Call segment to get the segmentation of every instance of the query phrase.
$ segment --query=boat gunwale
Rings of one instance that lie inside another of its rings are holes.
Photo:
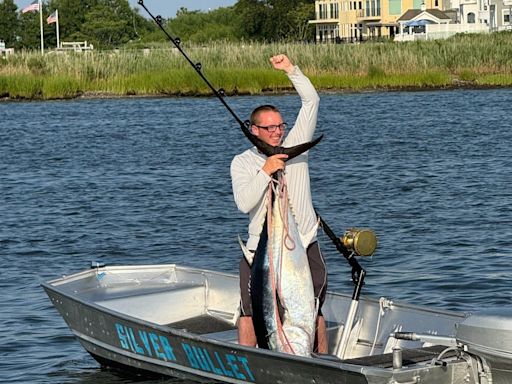
[[[129,265],[112,265],[96,268],[91,268],[67,275],[41,283],[43,287],[48,285],[55,286],[61,285],[67,282],[75,281],[88,275],[93,274],[98,271],[118,270],[118,271],[134,269],[170,269],[200,274],[209,274],[233,278],[237,278],[236,274],[192,267],[182,266],[174,263],[172,264],[157,264],[153,265],[143,264],[139,265],[135,264]],[[392,305],[396,307],[415,310],[415,311],[446,315],[453,317],[467,318],[472,312],[459,311],[440,308],[431,309],[425,305],[396,302],[392,299]],[[351,298],[352,294],[331,291],[327,291],[327,295],[335,297]],[[359,300],[375,304],[378,304],[380,300],[362,294]]]

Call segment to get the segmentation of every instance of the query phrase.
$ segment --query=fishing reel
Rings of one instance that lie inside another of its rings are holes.
[[[364,228],[363,229],[357,228],[349,228],[340,238],[343,245],[348,251],[353,252],[357,256],[372,256],[376,250],[378,241],[376,236],[374,232],[370,229]]]

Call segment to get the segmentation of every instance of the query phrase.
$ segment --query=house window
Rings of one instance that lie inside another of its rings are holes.
[[[318,19],[327,19],[327,5],[325,4],[319,4],[319,12]]]
[[[365,12],[365,16],[368,17],[372,16],[373,17],[377,16],[381,16],[381,5],[380,0],[366,0],[366,4],[365,5],[366,7]]]
[[[334,18],[335,19],[339,18],[339,14],[338,3],[331,3],[330,6],[330,18]]]
[[[511,22],[509,9],[505,9],[504,11],[503,9],[503,24],[505,24],[509,25],[510,23]]]
[[[434,6],[437,7],[439,7],[439,0],[435,0],[434,2]]]
[[[468,13],[467,18],[467,22],[471,24],[475,23],[475,14],[473,13]]]
[[[401,8],[401,0],[389,0],[389,14],[392,15],[399,15],[402,13]]]

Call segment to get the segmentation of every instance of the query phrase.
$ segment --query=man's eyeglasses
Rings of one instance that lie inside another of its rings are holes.
[[[282,131],[286,130],[287,126],[287,123],[284,123],[283,121],[283,123],[275,125],[263,126],[259,126],[261,125],[253,124],[258,128],[267,130],[270,134],[271,133],[275,132],[278,128]]]

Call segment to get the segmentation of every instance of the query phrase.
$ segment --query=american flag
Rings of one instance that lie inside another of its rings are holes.
[[[47,19],[47,24],[56,23],[57,21],[57,15],[55,10]]]
[[[26,7],[22,9],[22,13],[31,12],[39,11],[39,0],[36,0],[31,3],[31,4]]]

